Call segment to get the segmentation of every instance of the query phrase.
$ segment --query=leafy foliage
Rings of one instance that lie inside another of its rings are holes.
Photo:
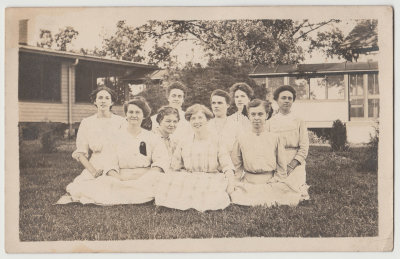
[[[67,45],[71,43],[73,39],[77,39],[76,38],[79,33],[79,32],[74,29],[74,28],[70,26],[66,26],[65,28],[59,30],[59,33],[55,34],[55,40],[58,50],[65,51],[67,50]]]
[[[171,60],[171,53],[181,42],[191,41],[204,49],[209,57],[213,59],[226,58],[235,60],[240,63],[261,64],[292,64],[304,60],[303,50],[298,43],[304,40],[308,40],[308,33],[318,29],[327,24],[337,22],[338,20],[330,20],[318,23],[311,23],[307,20],[297,21],[286,19],[282,20],[182,20],[150,21],[139,27],[128,26],[124,20],[117,23],[117,31],[114,35],[106,37],[103,42],[103,49],[108,55],[126,60],[144,60],[153,64],[159,64]],[[149,44],[151,49],[145,58],[140,52],[144,43]]]
[[[334,151],[342,151],[346,149],[347,138],[346,125],[342,122],[339,120],[335,120],[333,123],[332,130],[331,128],[330,142],[331,146]]]
[[[360,164],[359,169],[359,170],[370,171],[377,171],[378,169],[378,155],[379,135],[379,127],[380,126],[376,125],[374,134],[370,134],[370,141],[368,144],[366,155],[363,158]]]
[[[40,41],[36,43],[38,47],[47,48],[51,48],[53,44],[54,40],[52,34],[50,30],[42,29],[40,29]]]
[[[60,28],[58,33],[54,35],[54,39],[51,31],[46,29],[40,29],[40,36],[39,34],[40,40],[35,44],[39,47],[46,48],[51,48],[63,51],[67,51],[67,47],[79,34],[79,32],[75,30],[72,26],[67,26],[63,28]],[[55,42],[56,46],[55,48],[54,44]]]
[[[229,88],[235,83],[240,82],[245,82],[250,85],[253,89],[257,98],[265,98],[265,87],[256,84],[254,80],[248,77],[248,75],[252,68],[249,64],[239,64],[235,60],[224,58],[210,60],[205,67],[204,67],[199,64],[187,63],[186,66],[181,69],[170,70],[167,77],[164,81],[165,86],[174,81],[181,81],[188,89],[185,96],[184,109],[196,103],[199,103],[210,107],[210,100],[211,92],[216,89],[221,89],[229,92]],[[152,108],[152,112],[153,114],[163,105],[167,104],[166,94],[165,90],[161,91],[159,86],[149,84],[142,95],[148,100]],[[232,113],[235,111],[234,105],[231,105],[231,109],[227,112]]]
[[[377,20],[360,20],[350,33],[346,37],[340,28],[334,28],[330,31],[318,32],[317,37],[313,39],[310,38],[310,46],[309,53],[316,49],[320,49],[328,57],[332,58],[336,56],[343,58],[348,61],[357,61],[359,54],[363,52],[365,49],[373,51],[378,49],[377,42]]]

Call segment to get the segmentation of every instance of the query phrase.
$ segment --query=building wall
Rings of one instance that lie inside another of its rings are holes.
[[[61,67],[61,103],[41,102],[19,101],[19,122],[59,122],[68,123],[68,64],[63,63]]]
[[[61,103],[39,102],[27,102],[19,101],[19,122],[57,122],[68,123],[68,90],[69,76],[68,71],[69,63],[63,63],[61,67]],[[84,118],[92,115],[96,112],[96,108],[94,105],[87,103],[75,103],[75,97],[74,99],[75,90],[74,86],[75,82],[74,78],[75,72],[73,68],[71,69],[72,97],[72,123],[80,122]],[[119,115],[123,116],[123,108],[121,104],[120,106],[113,106],[113,112]]]
[[[306,121],[307,127],[312,128],[322,128],[331,127],[333,122],[338,119],[344,122],[348,122],[348,102],[344,100],[342,101],[304,101],[296,100],[293,104],[292,108],[292,112]]]
[[[347,137],[347,142],[355,144],[366,143],[370,142],[372,136],[375,136],[375,127],[377,127],[378,126],[376,122],[372,121],[351,121],[346,123]]]
[[[84,118],[88,117],[96,113],[97,109],[96,108],[93,104],[84,104],[80,103],[78,104],[73,104],[72,109],[72,119],[73,123],[79,122]],[[118,115],[123,116],[124,116],[123,109],[123,105],[118,105],[120,106],[113,106],[112,108],[112,112]]]

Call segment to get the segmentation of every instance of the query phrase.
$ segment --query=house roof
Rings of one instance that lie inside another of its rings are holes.
[[[95,62],[110,64],[120,65],[128,67],[142,68],[152,70],[160,70],[157,66],[145,64],[143,63],[133,62],[108,58],[89,55],[64,51],[61,51],[25,45],[19,45],[19,51],[21,52],[37,54],[45,55],[64,58],[71,59],[76,59]]]
[[[271,66],[263,65],[258,65],[249,76],[252,77],[272,75],[298,74],[309,73],[327,73],[348,72],[371,71],[378,71],[378,62],[344,62],[342,63],[328,63],[306,64],[282,65]]]
[[[363,20],[353,28],[351,32],[347,36],[342,44],[340,44],[339,48],[352,50],[354,52],[360,53],[364,53],[372,51],[379,51],[378,42],[377,21],[369,20]]]

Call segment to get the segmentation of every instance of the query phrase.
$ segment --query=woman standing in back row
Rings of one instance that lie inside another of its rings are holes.
[[[254,92],[252,88],[247,84],[243,82],[233,84],[230,88],[230,93],[233,99],[233,102],[237,109],[237,111],[233,114],[228,117],[233,122],[238,124],[238,131],[245,129],[250,129],[251,127],[250,122],[248,116],[248,106],[249,102],[253,99]]]

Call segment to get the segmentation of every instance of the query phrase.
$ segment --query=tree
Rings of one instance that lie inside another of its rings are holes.
[[[377,42],[378,38],[377,33],[377,20],[359,20],[357,24],[346,37],[340,28],[334,28],[330,31],[323,32],[319,32],[316,38],[311,40],[309,52],[313,51],[315,49],[320,49],[328,57],[332,58],[336,56],[351,62],[353,60],[357,62],[359,55],[371,51],[379,50]]]
[[[104,36],[103,42],[103,46],[102,50],[105,55],[115,58],[130,61],[139,62],[145,58],[139,54],[145,42],[145,38],[143,34],[136,27],[128,26],[124,20],[122,20],[117,22],[117,30],[115,34],[108,37]]]
[[[55,34],[55,40],[58,50],[65,51],[67,50],[67,45],[71,43],[74,38],[75,40],[78,34],[79,36],[79,32],[75,30],[74,29],[74,28],[70,26],[67,26],[63,29],[59,29],[59,33]]]
[[[284,20],[184,20],[150,21],[139,27],[128,26],[124,21],[117,22],[117,33],[103,40],[103,49],[107,51],[108,55],[126,60],[144,60],[143,56],[148,55],[140,55],[140,51],[146,51],[142,47],[145,43],[149,45],[148,58],[146,62],[157,64],[167,61],[171,57],[171,53],[182,41],[192,41],[203,48],[209,57],[214,59],[227,58],[239,63],[246,63],[254,65],[261,64],[291,64],[301,62],[304,58],[304,50],[298,45],[302,41],[309,40],[309,33],[331,23],[340,22],[334,19],[318,23],[311,23],[307,20],[297,21],[288,19]]]
[[[212,91],[216,89],[222,89],[229,92],[229,88],[235,83],[240,82],[246,82],[255,90],[255,97],[265,99],[265,88],[256,84],[255,81],[248,77],[248,75],[252,68],[252,66],[245,64],[238,64],[231,59],[223,58],[218,59],[211,59],[205,67],[201,66],[200,64],[188,63],[181,69],[173,69],[164,80],[164,84],[167,85],[174,81],[180,81],[186,85],[188,89],[185,96],[184,109],[196,103],[204,104],[210,108],[210,96]],[[160,91],[160,86],[147,86],[142,95],[148,100],[154,113],[163,105],[167,104],[166,94],[165,90]],[[235,112],[234,107],[232,106],[229,110],[229,114]]]
[[[40,29],[40,41],[36,43],[38,47],[47,48],[51,48],[53,44],[54,40],[52,36],[52,34],[50,30],[42,29]]]

